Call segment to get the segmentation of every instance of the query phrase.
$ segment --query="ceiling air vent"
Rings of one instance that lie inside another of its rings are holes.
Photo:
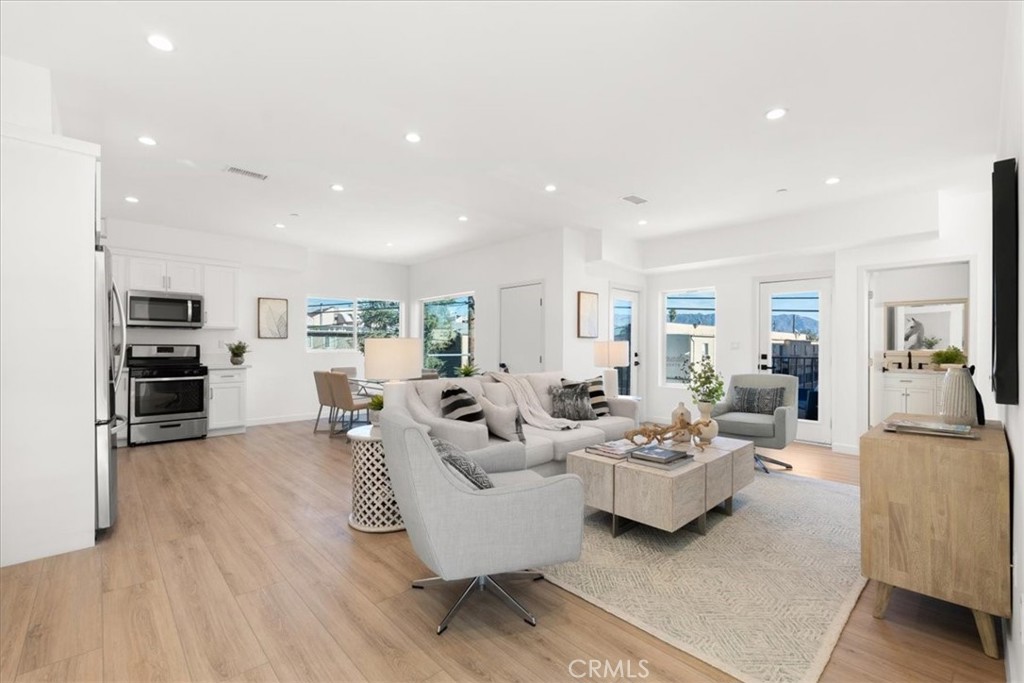
[[[228,173],[237,175],[251,179],[263,181],[267,179],[267,175],[252,171],[232,166],[227,166],[223,170]]]
[[[649,201],[641,197],[634,195],[623,196],[622,199],[633,204],[638,205],[643,204]]]

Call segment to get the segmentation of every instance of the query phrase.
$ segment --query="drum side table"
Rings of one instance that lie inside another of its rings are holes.
[[[352,448],[352,509],[348,522],[350,527],[363,532],[382,533],[405,529],[393,491],[387,469],[380,428],[362,425],[347,432]]]

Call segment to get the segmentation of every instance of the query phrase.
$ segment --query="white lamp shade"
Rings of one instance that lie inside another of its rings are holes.
[[[628,356],[629,346],[627,341],[598,341],[594,343],[594,365],[601,368],[623,367],[628,365]]]
[[[421,340],[417,338],[373,338],[365,340],[365,352],[364,377],[376,380],[401,380],[420,377],[422,365],[421,352]]]

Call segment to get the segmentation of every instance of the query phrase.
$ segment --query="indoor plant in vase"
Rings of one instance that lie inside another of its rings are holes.
[[[249,346],[243,341],[239,341],[229,344],[226,347],[230,354],[230,361],[232,365],[240,365],[244,363],[244,354],[249,350]]]
[[[479,374],[479,369],[471,362],[460,366],[457,370],[459,376],[467,377],[474,376]]]
[[[369,421],[371,425],[379,425],[380,413],[384,406],[384,398],[382,394],[376,394],[371,396],[369,402],[368,415]]]
[[[698,428],[697,439],[702,444],[709,444],[719,431],[718,424],[711,416],[711,412],[714,405],[724,397],[724,382],[721,374],[716,371],[712,361],[708,356],[704,356],[699,362],[689,364],[690,374],[690,391],[697,404],[701,419],[694,426]]]
[[[955,346],[950,346],[945,349],[935,351],[931,356],[931,361],[933,365],[938,365],[941,369],[961,368],[966,364],[967,358],[963,351]]]

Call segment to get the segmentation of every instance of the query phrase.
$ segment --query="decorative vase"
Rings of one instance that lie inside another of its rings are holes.
[[[942,387],[940,415],[946,423],[972,426],[977,425],[977,409],[974,384],[969,369],[964,367],[948,368],[943,380]]]
[[[232,365],[242,365],[244,362],[244,356],[240,355],[233,355],[229,358]]]
[[[671,414],[672,424],[678,424],[680,416],[685,418],[685,424],[689,424],[691,420],[691,410],[681,401]]]
[[[709,402],[698,403],[698,409],[700,413],[700,420],[697,424],[697,439],[702,445],[709,445],[719,432],[719,426],[716,420],[711,417],[711,412],[713,408],[714,404]]]
[[[368,414],[370,424],[375,426],[379,425],[381,411],[369,409]]]

